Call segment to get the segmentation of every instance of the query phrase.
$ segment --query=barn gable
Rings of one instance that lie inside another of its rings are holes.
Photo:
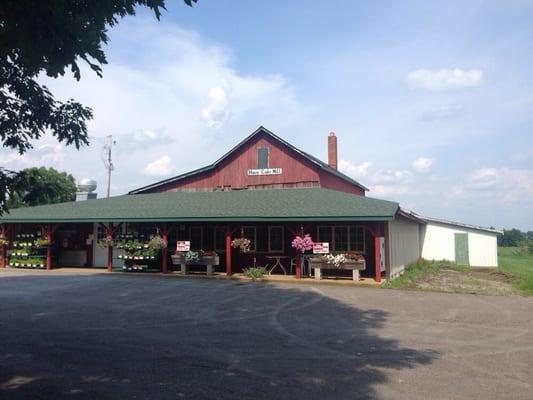
[[[291,188],[302,187],[322,187],[363,196],[367,188],[318,159],[298,149],[263,127],[260,127],[236,146],[211,165],[165,180],[131,191],[130,194],[176,191],[204,191]]]

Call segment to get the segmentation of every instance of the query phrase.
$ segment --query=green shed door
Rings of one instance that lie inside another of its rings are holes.
[[[468,233],[455,233],[455,260],[458,265],[469,265],[468,241]]]

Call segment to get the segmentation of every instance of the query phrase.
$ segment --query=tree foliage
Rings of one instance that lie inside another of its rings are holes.
[[[8,207],[13,208],[27,206],[33,206],[58,203],[75,200],[76,192],[77,189],[74,177],[66,172],[60,172],[53,168],[40,167],[40,168],[35,167],[22,170],[13,178],[12,187],[8,201]]]
[[[48,131],[60,142],[78,148],[89,143],[87,123],[93,116],[91,109],[71,99],[65,102],[56,100],[50,91],[38,82],[38,75],[45,75],[56,78],[70,70],[78,81],[81,77],[79,62],[85,62],[97,75],[102,76],[102,67],[107,61],[102,46],[109,42],[107,31],[127,15],[135,15],[137,7],[144,6],[152,10],[158,20],[165,7],[165,0],[50,0],[45,1],[23,0],[1,0],[0,5],[0,138],[3,146],[22,154],[32,148],[32,143]],[[0,215],[4,209],[6,197],[14,176],[0,166]],[[191,6],[198,0],[183,0],[187,5]]]
[[[498,246],[509,247],[515,247],[519,246],[523,244],[523,242],[527,240],[526,234],[515,228],[509,230],[504,230],[504,234],[498,237]]]

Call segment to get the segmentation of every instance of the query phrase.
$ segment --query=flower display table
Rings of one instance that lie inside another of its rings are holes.
[[[187,270],[189,265],[200,266],[205,265],[207,275],[213,275],[213,266],[219,265],[219,255],[200,255],[197,261],[187,261],[184,254],[180,255],[172,255],[171,257],[173,265],[180,265],[181,273],[183,274],[187,274]]]
[[[352,277],[354,281],[359,281],[359,271],[366,269],[366,264],[364,259],[358,260],[353,260],[349,259],[345,262],[338,265],[334,265],[324,260],[323,257],[311,257],[309,260],[309,267],[314,269],[315,279],[320,280],[322,276],[322,269],[350,270],[352,270]]]

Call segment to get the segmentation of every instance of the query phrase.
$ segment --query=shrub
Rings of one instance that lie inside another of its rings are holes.
[[[260,279],[265,275],[266,275],[268,271],[265,267],[250,267],[246,269],[244,269],[244,273],[245,275],[253,280]]]

